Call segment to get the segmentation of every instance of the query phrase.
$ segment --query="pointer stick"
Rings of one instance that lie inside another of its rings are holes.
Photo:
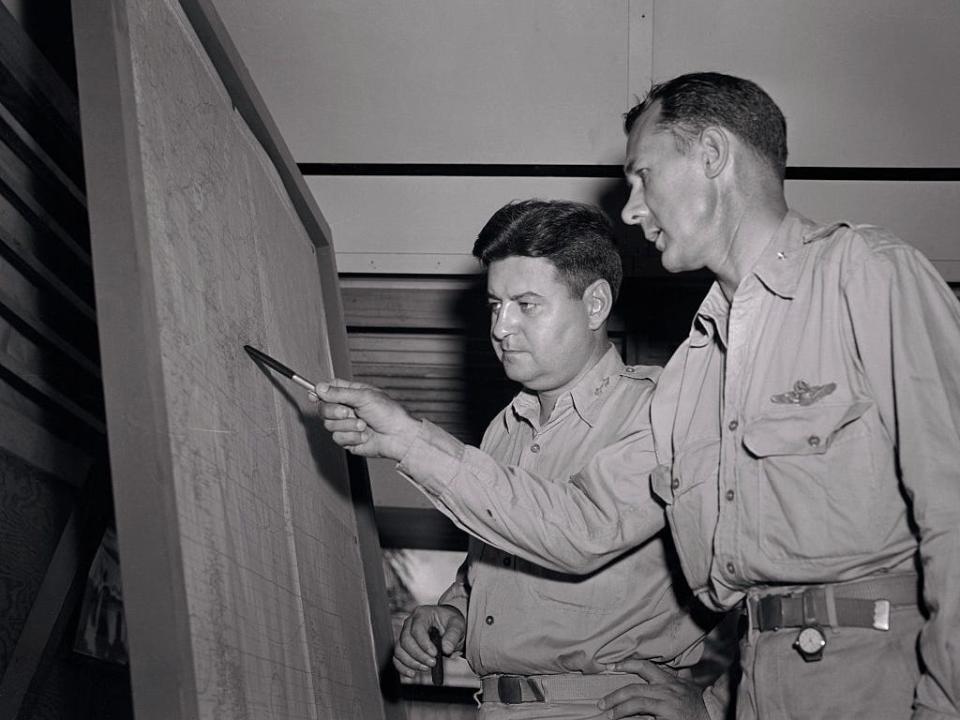
[[[315,384],[298,375],[291,369],[268,355],[249,345],[244,345],[244,349],[255,362],[263,364],[275,371],[281,374],[310,391],[315,391]]]

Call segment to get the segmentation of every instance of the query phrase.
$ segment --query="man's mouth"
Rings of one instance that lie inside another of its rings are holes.
[[[663,236],[661,230],[657,229],[658,230],[645,230],[644,235],[649,242],[653,243],[658,251],[663,251]]]
[[[510,357],[517,356],[523,353],[523,351],[519,349],[515,348],[505,348],[501,346],[500,350],[504,358],[505,357]]]

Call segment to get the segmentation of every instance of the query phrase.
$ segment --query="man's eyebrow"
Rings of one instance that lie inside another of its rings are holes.
[[[532,290],[530,291],[525,291],[521,293],[509,296],[507,300],[518,301],[525,299],[543,299],[544,296]],[[500,297],[488,292],[488,300],[501,301]]]

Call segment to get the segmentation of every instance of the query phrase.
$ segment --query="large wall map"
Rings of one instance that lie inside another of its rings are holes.
[[[131,0],[112,3],[126,28],[136,123],[136,139],[126,138],[135,191],[135,237],[125,242],[100,238],[95,257],[99,303],[126,305],[101,309],[107,317],[101,322],[110,438],[121,553],[130,624],[131,661],[137,716],[225,718],[377,718],[383,715],[356,520],[342,452],[328,444],[304,391],[262,371],[241,349],[247,342],[290,364],[307,377],[319,379],[333,374],[316,243],[304,227],[270,159],[241,117],[176,0]],[[156,672],[174,673],[166,685],[187,696],[161,711],[166,699],[139,687],[138,656]],[[161,566],[144,567],[152,541],[168,545]],[[121,277],[111,266],[126,252],[133,277]],[[142,388],[127,363],[142,363]],[[164,611],[157,604],[170,601],[176,610]],[[143,433],[155,435],[142,449]]]

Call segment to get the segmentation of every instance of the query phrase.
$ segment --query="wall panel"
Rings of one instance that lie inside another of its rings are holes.
[[[619,113],[629,101],[628,80],[649,77],[649,53],[630,51],[631,25],[647,21],[629,8],[644,8],[649,2],[621,0],[488,0],[479,3],[438,0],[371,1],[331,0],[282,6],[233,0],[215,1],[299,162],[412,162],[589,163],[614,161],[621,151]]]
[[[960,167],[960,84],[957,73],[960,66],[960,3],[950,0],[907,2],[900,0],[803,0],[728,0],[685,2],[659,1],[654,10],[653,76],[656,82],[685,72],[713,69],[755,79],[781,105],[788,122],[791,166]]]
[[[534,195],[602,200],[614,218],[620,209],[596,175],[614,179],[623,154],[620,116],[655,81],[693,70],[712,69],[744,75],[760,82],[783,107],[789,126],[790,164],[813,182],[836,178],[824,169],[850,169],[864,179],[863,169],[889,168],[888,178],[906,190],[899,198],[881,187],[804,186],[793,194],[820,217],[848,216],[888,225],[935,257],[942,271],[960,261],[960,242],[946,248],[943,240],[955,226],[955,190],[907,186],[933,167],[947,171],[938,179],[955,184],[960,163],[960,89],[955,68],[960,67],[960,4],[950,0],[904,3],[899,0],[812,0],[808,2],[737,0],[682,2],[646,0],[522,0],[470,3],[423,0],[401,3],[330,0],[274,8],[238,0],[215,0],[317,195],[330,197],[338,236],[339,268],[348,272],[441,273],[473,272],[460,247],[503,200]],[[394,177],[376,177],[384,163]],[[564,166],[553,178],[545,165]]]
[[[338,240],[338,269],[346,273],[470,273],[479,270],[469,251],[480,229],[495,209],[512,199],[532,197],[559,198],[598,202],[616,219],[624,199],[624,184],[615,178],[417,177],[308,177],[308,183],[320,203],[329,208],[327,219]],[[785,183],[788,200],[809,217],[826,222],[842,219],[885,226],[925,252],[948,281],[960,281],[960,240],[955,229],[960,227],[960,182],[849,181],[797,180]],[[661,275],[660,262],[636,230],[629,230],[618,223],[618,233],[623,237],[630,273],[645,275]]]

